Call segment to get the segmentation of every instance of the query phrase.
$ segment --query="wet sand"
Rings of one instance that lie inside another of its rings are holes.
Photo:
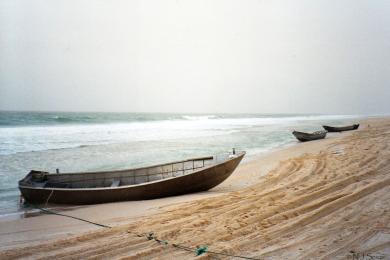
[[[366,121],[358,131],[329,134],[327,139],[306,143],[301,143],[285,149],[273,152],[241,165],[227,181],[210,191],[202,193],[148,201],[113,203],[79,208],[64,213],[115,227],[110,229],[105,229],[65,217],[48,215],[4,222],[0,222],[0,258],[113,258],[136,259],[180,259],[193,258],[195,253],[175,248],[170,245],[165,246],[136,235],[152,232],[161,240],[188,246],[207,245],[209,250],[261,259],[341,259],[350,257],[354,254],[369,253],[379,258],[390,257],[390,119],[371,119]],[[216,257],[222,260],[229,257],[207,253],[198,258],[206,259]]]

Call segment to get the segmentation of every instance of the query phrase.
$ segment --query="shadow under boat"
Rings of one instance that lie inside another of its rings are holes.
[[[47,172],[37,171],[32,171],[19,181],[19,189],[26,202],[35,203],[48,203],[76,205],[104,203],[110,202],[151,199],[197,192],[208,190],[220,184],[230,176],[244,157],[245,151],[240,153],[227,155],[222,158],[216,156],[204,157],[134,169],[111,171],[76,173],[65,173],[51,174]]]

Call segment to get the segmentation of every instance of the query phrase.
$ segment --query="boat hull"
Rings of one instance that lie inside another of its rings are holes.
[[[360,124],[355,124],[355,125],[340,127],[336,127],[328,126],[324,125],[323,127],[326,131],[331,132],[340,132],[354,130],[358,129],[359,125]]]
[[[294,130],[293,134],[299,141],[303,142],[312,141],[316,140],[323,139],[326,137],[327,132],[323,131],[324,132],[311,133],[307,133],[295,131]]]
[[[58,204],[69,204],[73,205],[106,203],[120,201],[144,200],[179,195],[209,190],[218,185],[228,178],[233,172],[241,161],[245,154],[242,154],[223,163],[205,168],[187,175],[134,185],[109,188],[93,188],[75,189],[53,188],[45,188],[22,186],[18,186],[25,200],[31,203],[46,203],[46,202]]]

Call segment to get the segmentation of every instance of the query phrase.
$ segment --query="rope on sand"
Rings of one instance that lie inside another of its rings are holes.
[[[216,255],[220,255],[232,257],[237,258],[252,260],[259,260],[259,258],[255,258],[238,255],[234,255],[221,252],[210,251],[207,246],[198,246],[194,248],[174,243],[169,243],[168,241],[159,239],[152,233],[145,235],[134,233],[136,232],[126,231],[130,234],[134,234],[139,237],[145,237],[149,240],[153,240],[162,245],[166,246],[170,245],[175,248],[195,253],[197,257],[198,256],[207,253]],[[110,226],[91,221],[73,216],[56,212],[48,209],[42,208],[36,205],[31,204],[34,208],[38,209],[43,212],[49,214],[67,217],[81,221],[101,227],[106,228],[113,228]]]
[[[146,235],[138,234],[131,231],[127,232],[130,233],[134,234],[139,237],[145,237],[149,240],[153,240],[160,244],[164,245],[165,246],[169,245],[169,244],[176,248],[191,252],[193,252],[198,256],[203,254],[206,253],[217,255],[221,255],[226,256],[237,258],[252,260],[260,260],[260,258],[256,258],[238,255],[234,255],[221,252],[212,251],[208,250],[208,246],[198,246],[195,248],[182,245],[174,243],[169,243],[168,241],[159,239],[152,233],[150,233]]]
[[[110,226],[98,223],[84,219],[73,216],[60,213],[47,209],[39,207],[40,206],[32,205],[34,208],[38,209],[43,212],[49,214],[61,216],[67,217],[81,221],[95,225],[100,227],[107,228],[113,228]]]
[[[30,204],[32,207],[37,209],[45,213],[55,215],[62,216],[74,219],[88,223],[101,227],[106,228],[113,228],[110,226],[98,223],[84,219],[80,218],[65,214],[60,213],[50,210],[46,208],[49,201],[54,192],[52,189],[44,205],[44,208],[38,206],[33,204]]]

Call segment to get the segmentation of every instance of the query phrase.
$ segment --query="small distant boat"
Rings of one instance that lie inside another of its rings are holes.
[[[346,131],[355,130],[359,128],[359,124],[354,124],[354,125],[339,127],[335,127],[324,125],[323,127],[326,131],[331,132],[339,132]]]
[[[26,202],[35,203],[79,204],[93,204],[120,201],[153,199],[157,198],[184,194],[208,190],[220,184],[231,175],[245,155],[245,152],[234,154],[220,158],[221,157],[204,157],[146,167],[133,169],[99,172],[67,173],[49,174],[48,172],[36,171],[32,171],[19,181],[19,189]]]
[[[323,139],[326,137],[327,132],[325,131],[319,131],[311,133],[307,133],[303,132],[293,131],[293,135],[300,141],[303,142],[310,141],[314,140]]]

